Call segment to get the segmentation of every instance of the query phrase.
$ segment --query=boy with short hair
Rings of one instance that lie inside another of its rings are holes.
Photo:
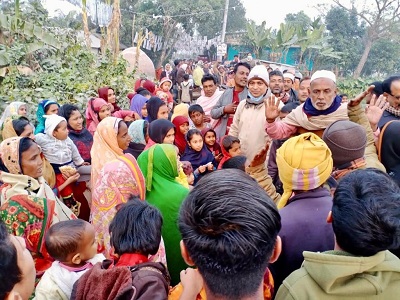
[[[188,111],[192,124],[190,124],[190,129],[197,129],[200,131],[207,128],[211,128],[210,124],[204,121],[205,115],[205,113],[202,107],[198,104],[194,104],[190,106]]]
[[[259,300],[268,298],[263,283],[264,275],[268,270],[268,264],[276,260],[279,255],[281,247],[281,239],[277,236],[281,226],[279,213],[272,200],[253,179],[240,170],[229,169],[212,172],[195,186],[182,205],[179,218],[179,228],[182,235],[181,248],[182,256],[189,265],[196,265],[199,273],[204,280],[205,290],[208,299],[250,299]],[[201,279],[197,278],[196,272],[187,271],[180,274],[184,288],[180,299],[196,299]],[[188,282],[186,276],[193,276],[193,280]]]
[[[400,260],[387,249],[400,249],[400,188],[390,179],[388,175],[376,169],[354,170],[341,179],[334,195],[332,211],[328,214],[328,221],[332,223],[335,239],[335,250],[318,253],[303,251],[304,259],[303,266],[285,279],[276,296],[276,300],[289,299],[375,299],[395,300],[399,298],[400,276]]]

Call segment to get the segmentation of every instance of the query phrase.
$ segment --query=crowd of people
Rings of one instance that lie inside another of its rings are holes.
[[[54,100],[40,100],[35,119],[28,116],[26,102],[13,102],[7,106],[0,120],[1,137],[0,152],[0,258],[0,299],[183,299],[397,299],[400,289],[400,141],[400,74],[375,83],[350,100],[337,89],[337,77],[331,71],[317,70],[309,78],[292,69],[281,70],[236,57],[227,67],[229,76],[225,76],[226,68],[216,65],[213,72],[202,60],[194,65],[178,60],[166,65],[158,84],[146,78],[137,79],[130,94],[117,98],[118,92],[107,86],[98,88],[98,97],[89,99],[84,112],[72,104],[60,104]],[[193,87],[199,87],[202,94],[194,101],[190,92]]]

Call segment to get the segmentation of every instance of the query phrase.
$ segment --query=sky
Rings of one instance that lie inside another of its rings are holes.
[[[246,10],[246,17],[253,20],[258,24],[261,24],[265,19],[267,27],[279,28],[280,23],[284,22],[285,14],[292,13],[296,13],[302,10],[312,19],[320,14],[317,8],[317,4],[324,4],[328,6],[334,2],[331,0],[280,0],[276,1],[270,0],[271,1],[259,0],[241,0]],[[54,15],[54,11],[61,10],[66,13],[73,8],[73,5],[65,1],[59,0],[44,0],[45,5],[51,15]],[[345,4],[350,3],[350,0],[341,0]],[[364,2],[364,0],[356,0],[356,2]],[[192,2],[196,0],[188,0]]]
[[[316,9],[317,4],[327,4],[328,6],[334,2],[331,0],[288,0],[268,1],[268,4],[261,4],[267,6],[260,10],[260,3],[267,3],[267,1],[259,0],[242,0],[243,5],[246,9],[246,17],[253,20],[258,24],[261,24],[265,19],[266,23],[266,27],[279,28],[280,23],[284,22],[286,14],[291,13],[296,13],[302,10],[312,19],[320,14],[317,8]]]

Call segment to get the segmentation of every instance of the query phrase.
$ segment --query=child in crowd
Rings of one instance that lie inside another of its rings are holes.
[[[175,126],[176,130],[175,135],[175,140],[174,144],[179,148],[179,155],[183,155],[184,152],[186,147],[187,142],[186,141],[186,135],[189,130],[189,120],[187,117],[183,116],[178,116],[174,118],[172,122]]]
[[[56,260],[49,269],[45,272],[36,289],[35,296],[35,300],[48,299],[56,300],[59,299],[65,300],[70,299],[72,290],[74,284],[83,274],[97,263],[102,261],[106,258],[101,254],[97,254],[97,245],[95,242],[95,235],[93,226],[89,223],[80,219],[64,221],[55,224],[50,227],[45,237],[45,245],[50,256]]]
[[[190,104],[191,102],[192,83],[189,80],[189,74],[184,74],[183,77],[183,82],[181,82],[181,87],[180,85],[181,91],[181,100],[182,102]]]
[[[193,124],[190,129],[197,129],[200,131],[207,128],[211,128],[210,124],[204,121],[205,115],[205,113],[203,109],[200,105],[196,104],[189,106],[189,116],[193,123]]]
[[[223,157],[222,158],[220,162],[219,161],[218,169],[222,169],[223,164],[228,160],[233,157],[241,155],[241,149],[240,140],[237,138],[229,135],[225,135],[221,140],[221,145],[222,145],[221,149]]]
[[[162,78],[159,85],[159,90],[158,88],[157,92],[160,91],[164,92],[167,96],[167,105],[169,109],[169,111],[171,111],[173,107],[173,97],[170,91],[172,85],[172,81],[169,78],[165,77],[166,78]]]
[[[71,184],[79,179],[79,173],[77,173],[75,167],[83,165],[89,165],[82,158],[76,146],[68,136],[67,122],[66,119],[57,115],[47,115],[45,122],[45,133],[40,133],[36,135],[36,141],[42,149],[43,154],[52,166],[56,175],[56,187],[65,204],[78,216],[80,211],[80,203],[75,201]]]
[[[185,161],[189,161],[194,169],[195,183],[204,175],[214,170],[217,164],[213,155],[206,146],[204,142],[200,131],[196,129],[192,129],[188,131],[186,138],[187,138],[187,145],[184,153],[180,160]]]
[[[222,153],[221,148],[219,144],[216,140],[216,133],[213,129],[209,128],[206,128],[201,131],[203,136],[204,142],[213,155],[217,163],[219,163],[223,156]]]
[[[132,198],[126,203],[119,206],[116,214],[110,225],[111,243],[115,250],[116,257],[115,261],[105,260],[102,264],[98,264],[82,276],[75,284],[71,299],[78,300],[87,300],[126,299],[167,299],[170,281],[170,276],[165,266],[161,263],[148,262],[148,256],[157,253],[161,239],[161,230],[163,223],[163,219],[158,209],[136,198]]]

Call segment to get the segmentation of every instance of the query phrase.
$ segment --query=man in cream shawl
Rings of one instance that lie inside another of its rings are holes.
[[[385,170],[384,166],[378,160],[376,148],[374,144],[374,135],[367,117],[360,103],[368,93],[371,87],[348,103],[341,103],[341,97],[337,95],[336,77],[334,73],[330,71],[322,70],[314,73],[311,79],[309,91],[310,97],[282,120],[278,121],[276,120],[279,115],[279,99],[275,100],[273,96],[266,100],[266,107],[265,111],[266,119],[266,133],[273,139],[284,139],[294,135],[309,132],[313,132],[321,137],[325,129],[334,122],[340,120],[349,120],[357,123],[361,125],[366,129],[368,142],[365,154],[365,158],[367,163],[367,167],[372,167]]]
[[[266,120],[267,118],[266,130],[269,136],[274,139],[282,139],[287,138],[293,135],[297,132],[302,133],[309,131],[320,133],[333,122],[339,120],[348,120],[347,105],[341,103],[341,99],[337,94],[336,77],[333,72],[322,70],[314,73],[311,79],[310,96],[306,101],[295,109],[281,121],[275,120],[279,115],[279,100],[275,101],[274,97],[268,98],[266,109]]]

